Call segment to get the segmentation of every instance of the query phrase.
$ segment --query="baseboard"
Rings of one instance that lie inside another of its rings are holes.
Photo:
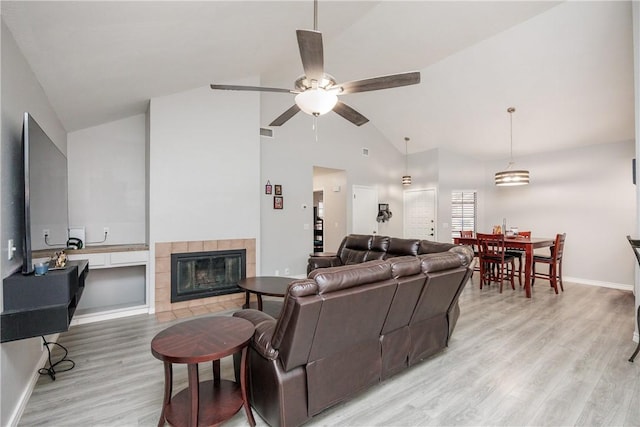
[[[76,325],[92,323],[101,321],[110,320],[142,314],[149,314],[151,310],[146,306],[141,306],[137,307],[133,307],[111,310],[94,313],[90,313],[74,316],[70,324],[71,326]]]
[[[629,291],[633,291],[635,287],[631,284],[623,284],[610,282],[598,281],[580,278],[571,277],[563,276],[563,282],[568,282],[586,285],[593,286],[598,286],[602,287],[622,290]]]
[[[17,406],[8,421],[8,426],[14,427],[17,426],[22,416],[38,380],[40,376],[39,369],[44,367],[48,360],[48,353],[43,349],[41,356],[33,373],[31,379],[21,395]],[[59,333],[47,337],[48,342],[57,342],[59,337]]]

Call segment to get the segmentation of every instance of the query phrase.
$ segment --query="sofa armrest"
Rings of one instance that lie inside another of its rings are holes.
[[[469,266],[474,258],[474,254],[473,250],[470,246],[464,245],[457,245],[448,250],[453,253],[459,256],[461,261],[464,266]]]
[[[263,357],[270,360],[276,359],[278,355],[278,351],[272,347],[271,342],[277,320],[264,312],[252,309],[245,309],[234,313],[233,316],[245,319],[251,322],[255,327],[255,331],[250,345],[254,349]]]
[[[333,256],[325,257],[327,256],[320,257],[310,256],[308,260],[307,273],[308,275],[312,271],[319,268],[325,268],[339,266],[343,265],[340,258],[337,256]]]

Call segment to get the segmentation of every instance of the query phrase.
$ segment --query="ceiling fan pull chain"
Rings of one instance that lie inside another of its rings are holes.
[[[317,116],[314,115],[313,118],[313,127],[312,125],[315,135],[315,141],[317,144],[318,140],[318,127]]]

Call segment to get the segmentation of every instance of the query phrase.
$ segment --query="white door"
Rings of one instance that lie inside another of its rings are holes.
[[[377,189],[373,187],[354,185],[352,192],[352,234],[376,234],[378,231],[378,224],[376,220],[378,212],[378,198]]]
[[[435,189],[419,189],[415,190],[404,190],[404,238],[414,238],[424,240],[436,241],[436,196]]]

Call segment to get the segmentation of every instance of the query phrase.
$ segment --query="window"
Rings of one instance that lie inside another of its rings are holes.
[[[451,202],[451,228],[452,238],[460,237],[460,231],[465,230],[472,230],[475,234],[476,228],[477,194],[477,191],[452,191]]]

